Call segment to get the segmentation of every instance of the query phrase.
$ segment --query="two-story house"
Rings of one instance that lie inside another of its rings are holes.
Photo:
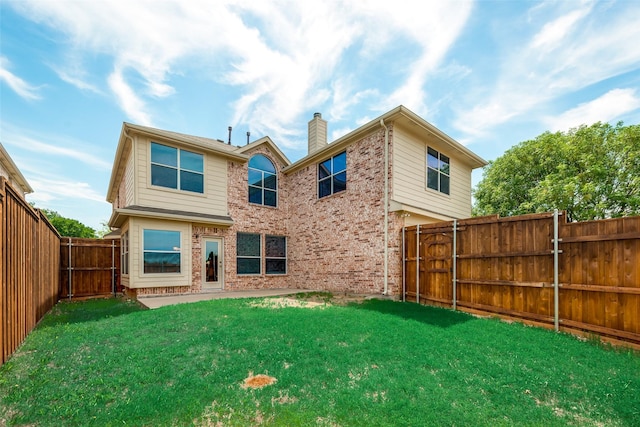
[[[122,283],[129,294],[142,295],[268,288],[307,288],[339,292],[400,294],[401,288],[401,231],[403,226],[471,216],[471,171],[486,164],[484,160],[403,106],[399,106],[333,142],[327,144],[327,123],[317,112],[309,123],[308,155],[292,164],[268,136],[238,148],[220,141],[124,123],[116,153],[107,199],[114,206],[109,225],[120,232],[122,260]]]

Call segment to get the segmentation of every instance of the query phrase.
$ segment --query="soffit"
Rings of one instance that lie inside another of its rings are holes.
[[[196,223],[201,224],[213,225],[221,227],[228,227],[234,224],[233,219],[229,216],[212,215],[193,212],[146,207],[133,205],[125,208],[115,209],[109,221],[109,226],[117,228],[121,227],[129,217],[136,217],[167,220]]]

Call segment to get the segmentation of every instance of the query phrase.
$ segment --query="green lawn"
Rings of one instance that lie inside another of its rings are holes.
[[[219,300],[147,310],[117,299],[58,304],[0,371],[0,425],[57,426],[73,425],[120,426],[207,426],[252,425],[314,426],[533,425],[537,426],[572,425],[581,426],[640,425],[640,354],[616,350],[553,332],[415,304],[374,300],[359,304],[321,308],[280,308],[255,306],[256,300]],[[275,383],[259,389],[243,388],[243,382],[250,374],[264,374],[277,379]]]

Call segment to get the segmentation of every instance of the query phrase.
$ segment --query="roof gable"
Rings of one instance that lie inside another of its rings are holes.
[[[0,163],[7,172],[8,172],[10,181],[13,181],[18,184],[21,188],[22,192],[26,194],[33,193],[33,189],[29,184],[18,168],[15,164],[2,144],[0,142]]]
[[[245,153],[249,151],[262,145],[267,146],[268,150],[276,156],[281,163],[287,167],[292,163],[286,156],[267,135],[251,143],[237,149],[236,152],[241,153]]]
[[[290,173],[300,169],[310,164],[321,160],[347,148],[347,147],[363,138],[366,135],[383,128],[383,126],[392,122],[396,122],[402,124],[411,124],[417,126],[420,132],[425,132],[434,136],[452,148],[465,159],[473,169],[485,166],[487,162],[476,154],[462,145],[428,122],[402,105],[400,105],[386,113],[328,144],[323,148],[295,162],[284,170],[285,173]]]
[[[120,182],[124,173],[127,157],[131,150],[133,138],[138,135],[152,139],[157,139],[183,147],[195,149],[230,159],[235,161],[246,162],[249,157],[237,151],[238,147],[226,144],[220,140],[185,134],[144,126],[124,122],[122,128],[114,159],[110,181],[107,193],[107,201],[111,203],[115,200]]]

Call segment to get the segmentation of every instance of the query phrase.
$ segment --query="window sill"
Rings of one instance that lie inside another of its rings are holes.
[[[321,197],[317,197],[316,201],[320,201],[329,199],[343,195],[345,195],[346,194],[348,190],[344,190],[342,191],[325,196]]]
[[[248,202],[249,206],[261,207],[265,208],[274,209],[279,209],[279,206],[273,206],[261,204],[256,203]]]
[[[437,195],[442,197],[451,198],[451,194],[444,193],[438,190],[435,190],[431,188],[427,187],[425,187],[425,191],[431,194]]]
[[[194,192],[186,190],[182,190],[173,188],[160,186],[149,184],[148,188],[152,190],[169,192],[170,193],[183,195],[188,196],[200,197],[207,198],[206,192],[206,188],[202,193],[198,192]]]

